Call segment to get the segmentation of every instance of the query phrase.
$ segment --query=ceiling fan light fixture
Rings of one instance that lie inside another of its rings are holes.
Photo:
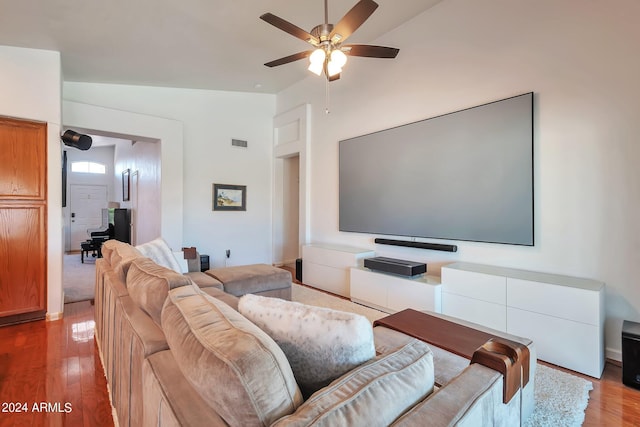
[[[308,70],[319,76],[321,75],[326,57],[326,53],[324,49],[318,48],[312,52],[312,53],[309,57],[310,64]]]
[[[342,67],[338,66],[338,64],[337,63],[333,61],[329,61],[327,65],[327,72],[330,78],[342,72]]]
[[[323,64],[326,58],[326,53],[324,49],[320,48],[316,49],[315,49],[309,57],[309,60],[311,64]]]
[[[287,33],[312,45],[314,49],[301,52],[268,62],[264,66],[273,67],[289,63],[308,57],[310,63],[307,69],[320,77],[324,72],[328,82],[339,79],[343,68],[347,61],[347,56],[378,58],[395,58],[398,53],[399,49],[382,46],[366,45],[348,45],[344,44],[349,37],[368,19],[379,5],[373,0],[359,0],[335,25],[328,22],[328,0],[324,0],[324,23],[316,26],[308,32],[289,22],[270,13],[263,14],[260,18],[266,22]]]
[[[319,76],[322,74],[323,68],[324,63],[315,63],[311,62],[308,68],[308,70]]]
[[[331,52],[330,59],[330,63],[334,63],[336,67],[341,68],[346,64],[347,60],[347,56],[339,49],[335,49]]]

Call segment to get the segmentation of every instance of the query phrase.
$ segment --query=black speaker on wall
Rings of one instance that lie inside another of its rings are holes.
[[[81,150],[86,151],[91,147],[92,143],[92,138],[88,135],[80,134],[72,130],[67,130],[61,137],[62,142],[66,145]]]
[[[400,240],[381,238],[375,238],[373,243],[388,245],[414,248],[434,250],[452,252],[457,252],[457,246],[455,245],[420,242]]]
[[[297,281],[302,282],[302,260],[303,259],[300,258],[296,259],[296,266],[295,277]]]

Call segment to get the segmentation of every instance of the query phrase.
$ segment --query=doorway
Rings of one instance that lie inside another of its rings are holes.
[[[291,110],[274,117],[274,161],[273,176],[274,180],[273,197],[273,244],[272,261],[274,265],[295,265],[295,261],[301,254],[302,246],[310,242],[310,182],[308,178],[309,162],[310,126],[311,109],[309,104],[304,104]]]
[[[101,185],[82,185],[72,184],[70,187],[70,249],[73,251],[80,250],[80,244],[90,238],[90,230],[93,231],[103,230],[107,228],[107,224],[103,224],[102,211],[107,205],[107,186]]]
[[[295,261],[299,255],[299,174],[299,155],[294,156],[283,159],[283,222],[282,237],[283,241],[282,252],[282,263],[286,266],[295,267]]]

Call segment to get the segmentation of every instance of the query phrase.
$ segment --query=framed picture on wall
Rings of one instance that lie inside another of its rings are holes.
[[[127,169],[122,172],[122,187],[123,201],[129,201],[130,199],[130,169]]]
[[[246,186],[241,185],[213,184],[213,211],[246,211]]]

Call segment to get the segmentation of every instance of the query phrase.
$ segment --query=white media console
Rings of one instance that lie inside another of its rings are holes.
[[[435,276],[423,275],[415,277],[408,277],[373,271],[363,267],[355,267],[350,270],[351,293],[351,301],[359,303],[389,313],[393,313],[409,308],[421,311],[428,311],[441,312],[441,291],[440,278]]]
[[[600,379],[604,366],[604,296],[605,284],[594,280],[460,262],[444,266],[441,273],[442,289],[442,313],[533,340],[539,359]]]
[[[476,264],[459,262],[442,267],[441,277],[427,275],[408,277],[374,271],[363,267],[362,259],[375,256],[374,250],[330,245],[312,244],[303,247],[303,283],[349,298],[353,301],[389,313],[393,313],[408,308],[437,312],[533,340],[539,359],[597,378],[601,377],[604,367],[604,309],[605,285],[601,281]]]
[[[349,275],[349,269],[360,264],[362,259],[375,256],[375,252],[371,250],[347,246],[324,244],[317,243],[303,246],[302,250],[303,258],[303,264],[302,271],[304,284],[324,290],[349,298],[350,294]]]

